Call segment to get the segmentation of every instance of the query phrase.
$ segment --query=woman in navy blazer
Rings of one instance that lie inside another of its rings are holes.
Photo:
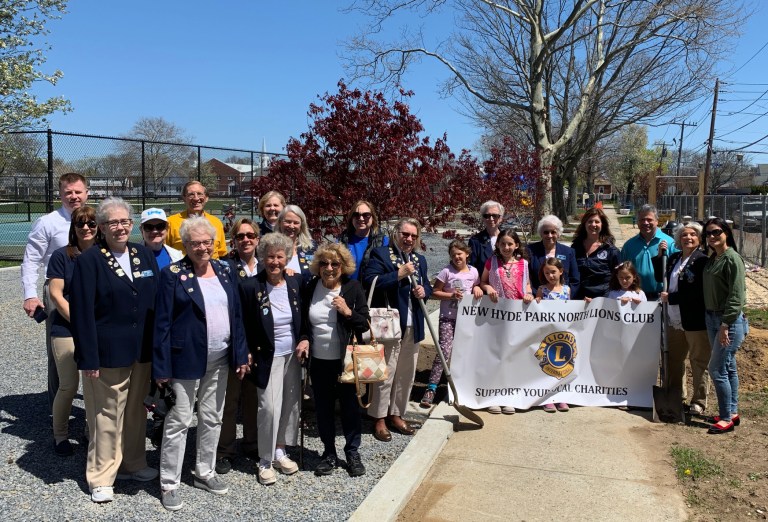
[[[390,428],[402,434],[413,435],[414,427],[407,424],[403,419],[414,380],[419,344],[424,338],[424,316],[417,299],[427,299],[433,293],[428,279],[426,259],[413,251],[420,238],[420,225],[417,220],[405,217],[396,223],[390,246],[377,248],[373,251],[364,275],[365,284],[370,287],[376,277],[372,306],[383,307],[388,303],[399,310],[402,333],[401,341],[384,342],[389,375],[386,381],[371,385],[368,414],[377,419],[374,429],[374,437],[383,442],[391,441],[391,435],[386,423],[388,419]],[[411,276],[416,276],[416,285],[412,283]]]
[[[75,265],[70,292],[70,316],[75,349],[74,357],[79,369],[83,371],[83,391],[89,435],[86,477],[93,502],[107,502],[113,500],[113,484],[116,478],[148,481],[157,477],[157,470],[147,467],[145,451],[146,412],[143,402],[149,390],[153,323],[158,270],[154,255],[142,245],[127,242],[133,225],[131,206],[120,198],[106,198],[96,210],[96,221],[103,239],[80,255]]]
[[[248,346],[254,360],[258,406],[258,448],[260,459],[258,467],[258,479],[261,484],[267,485],[276,483],[275,467],[284,474],[294,474],[299,468],[285,451],[286,445],[298,445],[298,430],[301,371],[301,361],[308,356],[309,344],[302,325],[300,291],[302,277],[298,274],[286,275],[287,262],[293,254],[294,244],[292,239],[281,233],[276,232],[263,236],[257,250],[260,264],[265,268],[254,277],[242,282],[240,287]]]
[[[535,242],[528,245],[529,257],[529,278],[534,296],[540,284],[545,284],[545,281],[539,281],[539,273],[542,266],[548,257],[555,257],[560,260],[563,265],[563,272],[564,284],[569,285],[571,297],[577,293],[580,281],[580,277],[574,249],[557,241],[563,232],[563,223],[556,215],[546,215],[538,223],[537,228],[541,241]]]
[[[215,473],[216,454],[227,386],[228,366],[234,369],[241,380],[248,369],[248,358],[242,321],[237,278],[229,263],[212,259],[216,230],[205,217],[193,216],[181,223],[180,235],[188,256],[162,270],[157,297],[154,343],[153,375],[159,386],[170,386],[177,400],[165,420],[161,453],[160,472],[163,505],[171,511],[182,507],[179,489],[188,429],[193,419],[195,401],[197,400],[197,419],[196,463],[193,486],[218,494],[226,494],[229,488]]]
[[[471,251],[469,264],[473,266],[478,270],[478,274],[482,274],[485,267],[485,262],[493,254],[496,238],[498,235],[505,211],[503,205],[493,200],[489,200],[482,204],[480,208],[480,214],[485,226],[483,230],[470,237],[468,245]]]

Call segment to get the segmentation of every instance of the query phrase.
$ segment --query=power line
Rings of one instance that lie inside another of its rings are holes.
[[[749,63],[768,46],[768,41],[756,52],[743,64],[737,69],[731,73],[730,72],[729,77],[736,74],[738,72],[742,69]]]

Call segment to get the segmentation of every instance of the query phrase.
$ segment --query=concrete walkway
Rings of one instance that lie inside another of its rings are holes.
[[[494,520],[519,520],[534,521],[567,520],[681,521],[687,519],[685,503],[679,490],[666,448],[650,447],[650,432],[664,427],[651,423],[651,411],[622,411],[616,408],[573,407],[570,412],[550,414],[538,409],[507,416],[479,412],[486,425],[481,429],[461,418],[452,407],[442,402],[432,410],[430,417],[405,451],[355,513],[351,520],[455,521]],[[626,241],[614,209],[607,208],[606,213],[618,247]]]

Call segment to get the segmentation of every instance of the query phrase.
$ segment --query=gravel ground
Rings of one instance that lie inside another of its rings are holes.
[[[240,520],[343,520],[350,516],[401,453],[412,438],[393,433],[391,443],[377,442],[372,435],[372,421],[364,420],[361,453],[368,474],[352,479],[340,468],[328,477],[316,477],[312,471],[302,471],[292,476],[279,476],[277,484],[268,487],[258,484],[254,471],[254,462],[243,457],[236,461],[233,471],[223,477],[229,485],[229,495],[217,496],[192,487],[195,427],[190,428],[181,490],[184,508],[172,515],[161,506],[158,480],[147,483],[116,481],[114,502],[99,505],[91,503],[84,475],[87,445],[78,437],[85,429],[82,395],[76,397],[69,428],[76,449],[73,457],[61,458],[54,454],[45,388],[46,368],[44,329],[25,316],[20,305],[19,268],[0,269],[0,308],[3,342],[0,346],[0,453],[2,460],[0,478],[0,519],[5,520],[197,520],[235,519]],[[306,413],[304,465],[307,470],[312,470],[318,462],[322,447],[316,432],[312,411]],[[446,262],[448,254],[437,251],[440,261],[429,260],[430,274],[435,274]],[[147,441],[147,456],[150,466],[158,467],[160,453]],[[338,430],[337,445],[339,454],[343,456],[343,440]],[[298,462],[298,447],[289,451]]]

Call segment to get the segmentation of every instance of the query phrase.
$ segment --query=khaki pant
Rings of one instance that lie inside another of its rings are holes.
[[[90,490],[100,486],[112,486],[118,472],[131,473],[147,468],[145,449],[147,413],[143,402],[149,390],[151,370],[151,363],[135,363],[131,366],[122,368],[99,368],[100,378],[83,377],[83,391],[89,435],[86,477]]]
[[[79,375],[76,362],[74,360],[74,343],[72,337],[51,337],[52,350],[58,375],[58,389],[53,404],[53,431],[56,444],[68,438],[68,424],[73,401],[79,386]]]
[[[258,388],[258,441],[259,455],[261,459],[272,461],[274,458],[275,446],[280,445],[296,446],[298,441],[299,405],[301,398],[301,366],[294,353],[282,356],[277,356],[273,358],[269,380],[266,389]]]
[[[416,366],[418,358],[419,344],[414,342],[413,327],[407,327],[403,338],[399,341],[384,341],[385,357],[387,361],[388,379],[384,382],[370,385],[370,405],[367,411],[370,416],[376,418],[383,418],[388,415],[401,416],[406,413],[407,405],[415,377]]]
[[[243,439],[241,443],[241,450],[246,454],[258,454],[257,395],[257,384],[247,376],[240,381],[236,372],[230,368],[229,370],[221,431],[217,451],[217,458],[228,457],[233,458],[236,454],[236,421],[238,406],[240,406],[243,426]]]
[[[709,380],[707,368],[710,360],[712,348],[706,330],[698,331],[686,331],[668,327],[667,340],[669,351],[669,386],[671,390],[679,390],[682,402],[687,398],[685,371],[685,359],[689,358],[693,379],[693,393],[690,404],[698,404],[706,409]]]

